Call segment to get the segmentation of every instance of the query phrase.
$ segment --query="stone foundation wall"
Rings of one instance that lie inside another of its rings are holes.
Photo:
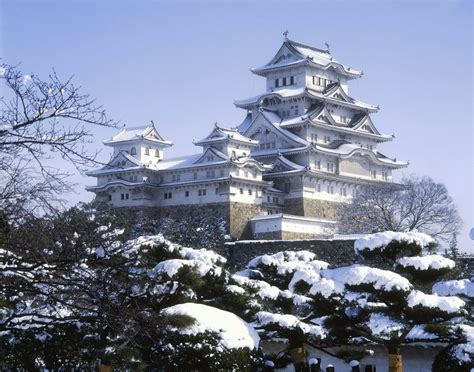
[[[337,218],[337,209],[340,203],[322,200],[307,199],[307,197],[304,201],[304,214],[306,217],[321,218],[333,220]]]
[[[330,219],[331,220],[336,219],[337,213],[337,207],[340,203],[328,201],[304,198],[294,198],[292,199],[286,199],[284,213],[286,214],[299,215],[307,217]]]
[[[312,240],[277,240],[271,241],[267,240],[259,241],[240,241],[225,243],[224,247],[221,251],[227,252],[229,269],[234,270],[241,270],[254,257],[265,254],[273,254],[281,251],[290,250],[298,251],[302,250],[306,250],[316,253],[316,258],[327,262],[335,266],[350,265],[355,261],[354,240],[330,240],[314,239]]]
[[[252,237],[251,227],[249,221],[252,218],[257,216],[266,215],[265,210],[261,206],[250,204],[239,203],[231,202],[229,205],[229,217],[230,225],[229,232],[232,238],[239,239],[251,239]]]
[[[304,205],[303,198],[293,198],[291,199],[285,199],[285,204],[283,213],[287,214],[294,215],[304,216]]]

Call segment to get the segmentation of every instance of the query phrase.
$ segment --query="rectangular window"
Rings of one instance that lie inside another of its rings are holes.
[[[340,116],[340,120],[342,123],[346,123],[347,122],[347,118],[344,116]]]
[[[319,77],[319,84],[317,85],[322,86],[324,86],[324,80],[326,79]]]
[[[377,178],[377,174],[376,170],[372,170],[371,173],[371,175],[372,179],[376,179]]]
[[[194,172],[193,175],[193,179],[196,180],[198,175],[197,172]]]
[[[252,189],[248,189],[248,194],[251,195],[252,195]]]
[[[121,194],[121,200],[124,200],[125,199],[125,195],[123,194]]]
[[[108,201],[111,201],[112,199],[112,195],[108,195]]]
[[[185,191],[185,197],[189,197],[189,191]]]
[[[279,79],[275,79],[275,87],[279,87]]]
[[[315,163],[316,170],[317,169],[321,169],[321,161],[319,160],[318,159]]]
[[[290,79],[290,84],[293,85],[294,83],[294,76],[291,76]]]
[[[327,165],[327,171],[330,172],[334,172],[335,166],[334,168],[334,163],[328,162]]]
[[[285,86],[287,85],[287,78],[285,77],[284,76],[282,85]]]
[[[215,190],[215,194],[219,194],[219,188],[216,188]]]
[[[202,195],[205,196],[207,192],[206,189],[203,189],[202,191]]]
[[[198,191],[198,196],[202,196],[202,191],[200,188]]]
[[[125,194],[126,198],[127,201],[129,198],[129,194],[127,194],[129,193]]]

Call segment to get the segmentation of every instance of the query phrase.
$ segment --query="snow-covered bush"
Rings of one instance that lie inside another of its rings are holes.
[[[133,229],[120,210],[111,210],[109,217],[102,211],[86,206],[72,209],[55,218],[32,219],[10,231],[0,247],[0,363],[11,368],[33,369],[38,368],[56,369],[71,366],[89,369],[95,366],[98,360],[109,360],[113,363],[131,369],[157,366],[167,353],[157,345],[162,339],[175,340],[162,333],[164,317],[161,310],[186,302],[198,302],[234,313],[249,320],[260,308],[224,268],[225,258],[210,250],[188,248],[170,242],[161,235],[142,236],[129,240],[128,235]],[[218,360],[219,341],[212,332],[204,335],[189,335],[195,342],[202,337],[208,341],[209,358],[202,359],[212,368]],[[234,351],[240,356],[231,363],[234,369],[239,362],[244,370],[247,365],[257,363],[256,351]],[[180,335],[175,341],[185,340]]]
[[[372,234],[369,234],[362,238],[356,240],[354,244],[354,250],[358,253],[368,257],[374,256],[382,254],[384,256],[394,259],[402,253],[407,254],[411,256],[420,254],[423,249],[430,249],[436,245],[436,241],[429,235],[415,231],[401,232],[386,231]]]

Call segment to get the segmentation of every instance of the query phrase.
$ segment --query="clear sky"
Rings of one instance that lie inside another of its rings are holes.
[[[153,119],[162,135],[176,143],[164,156],[176,156],[199,152],[192,143],[208,134],[216,121],[225,126],[237,126],[246,114],[233,106],[233,100],[254,96],[264,90],[264,79],[250,73],[249,68],[267,63],[280,46],[286,28],[291,39],[321,47],[327,41],[335,58],[348,65],[364,71],[364,78],[353,81],[349,92],[353,97],[381,106],[381,111],[371,117],[380,131],[397,134],[395,140],[381,147],[387,155],[410,161],[410,168],[397,172],[398,177],[411,173],[430,176],[446,185],[457,203],[464,222],[464,228],[459,240],[462,250],[474,250],[467,233],[474,224],[473,178],[474,158],[473,117],[473,1],[310,1],[207,1],[41,1],[1,0],[0,51],[4,61],[11,64],[21,63],[23,71],[46,76],[53,66],[62,77],[75,74],[75,81],[102,103],[110,116],[128,125],[142,125]],[[71,196],[71,202],[91,200],[91,196],[78,185],[76,195]],[[109,130],[98,129],[94,131],[96,146],[113,132]],[[95,181],[77,176],[75,180],[82,184]]]

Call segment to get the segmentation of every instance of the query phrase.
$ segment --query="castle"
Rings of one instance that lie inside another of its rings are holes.
[[[178,217],[184,213],[210,213],[221,216],[226,221],[228,232],[233,238],[288,239],[308,238],[332,235],[337,225],[335,218],[335,205],[350,201],[365,184],[392,182],[392,170],[405,167],[408,163],[383,155],[376,147],[381,143],[392,140],[393,136],[379,133],[370,116],[380,108],[350,97],[348,87],[349,81],[362,77],[362,72],[342,64],[332,57],[328,48],[321,49],[296,42],[285,37],[283,43],[273,58],[262,67],[251,69],[253,73],[266,78],[266,91],[258,96],[234,102],[236,106],[247,111],[242,123],[234,128],[222,128],[216,124],[210,134],[194,144],[203,149],[199,154],[168,159],[163,153],[172,143],[161,136],[153,124],[141,127],[125,128],[104,143],[113,149],[112,158],[106,166],[87,173],[97,179],[97,184],[86,189],[96,194],[97,200],[109,202],[118,207],[155,207],[164,215]]]

